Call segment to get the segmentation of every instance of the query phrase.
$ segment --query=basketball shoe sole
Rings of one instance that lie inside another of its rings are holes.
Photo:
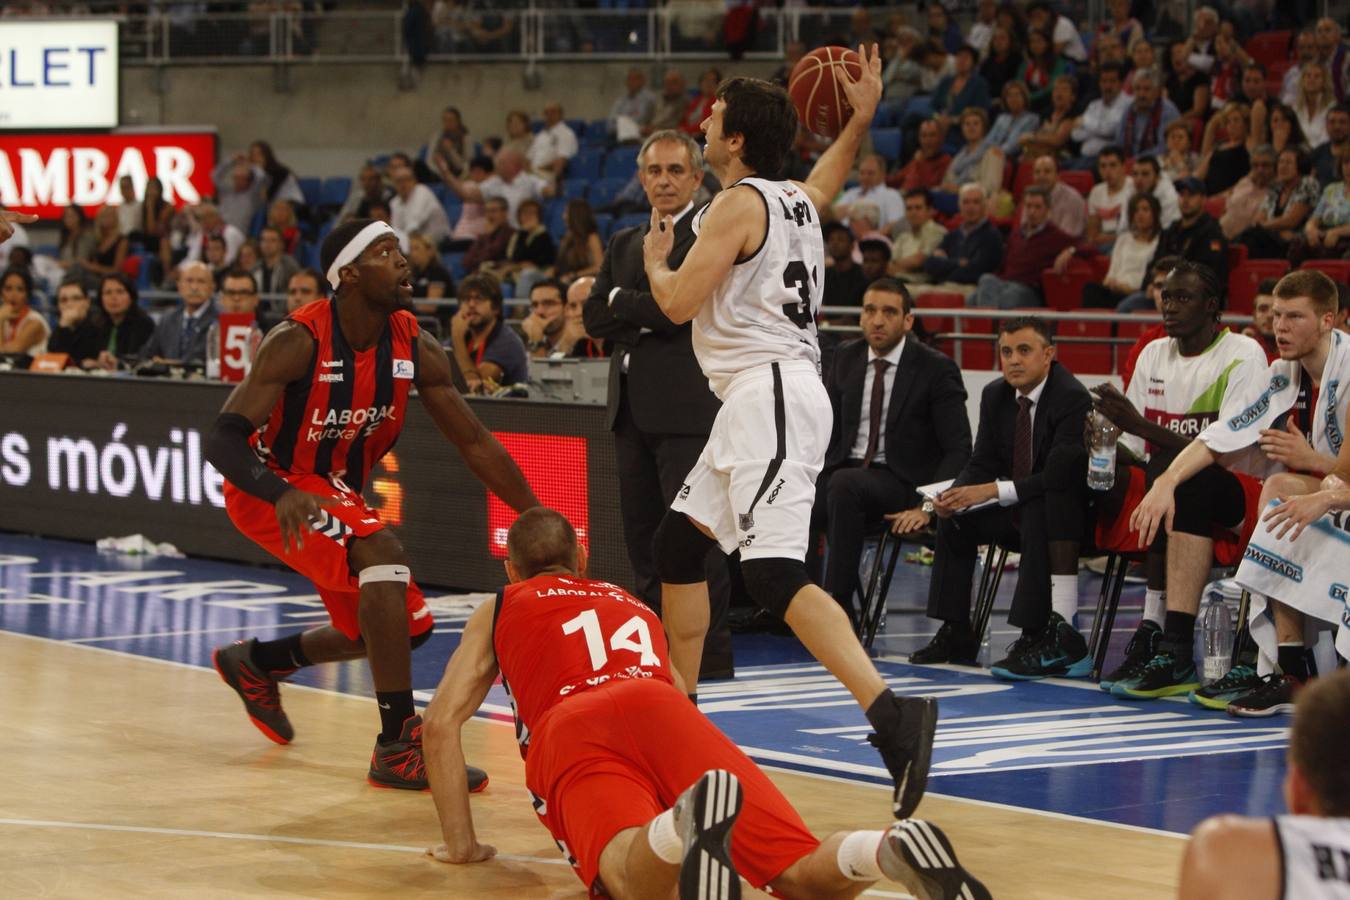
[[[725,770],[709,770],[677,799],[673,807],[675,828],[681,839],[684,850],[679,872],[678,893],[679,900],[739,900],[741,893],[740,879],[730,858],[731,831],[742,808],[743,799],[741,787],[735,775]]]
[[[878,851],[878,863],[887,878],[904,885],[920,900],[992,900],[992,895],[986,887],[962,867],[950,841],[938,826],[921,819],[910,819],[895,823],[888,831]]]

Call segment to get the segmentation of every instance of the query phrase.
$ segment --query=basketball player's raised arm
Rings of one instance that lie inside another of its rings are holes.
[[[663,313],[677,325],[692,320],[732,269],[738,258],[750,257],[763,241],[768,224],[764,202],[755,188],[740,185],[719,193],[710,204],[700,224],[698,236],[678,271],[671,271],[667,261],[675,239],[673,217],[661,218],[656,210],[652,212],[651,227],[644,241],[644,263],[653,296]]]
[[[875,44],[870,51],[866,45],[860,45],[858,52],[862,65],[860,78],[855,81],[849,79],[847,69],[841,65],[835,70],[845,76],[840,80],[848,100],[854,111],[843,129],[817,161],[803,187],[818,211],[826,209],[838,195],[854,165],[860,147],[867,134],[882,93],[881,71],[882,67],[879,49]]]
[[[439,429],[457,448],[472,472],[494,493],[519,513],[540,504],[518,466],[493,435],[481,423],[454,386],[450,362],[443,348],[425,331],[418,336],[417,389],[424,405]]]
[[[495,604],[485,602],[470,616],[460,642],[424,715],[423,735],[426,770],[441,827],[443,843],[426,852],[439,861],[458,864],[486,861],[496,854],[495,848],[477,843],[470,805],[461,738],[461,727],[478,710],[499,672],[491,642],[492,622]]]

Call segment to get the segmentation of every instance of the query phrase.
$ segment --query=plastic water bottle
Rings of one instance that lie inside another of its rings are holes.
[[[1090,488],[1100,491],[1110,490],[1115,482],[1116,449],[1121,431],[1111,420],[1095,410],[1090,415],[1089,429],[1087,441],[1089,458],[1087,474],[1087,483]]]
[[[1232,615],[1221,592],[1210,592],[1200,614],[1200,625],[1202,670],[1202,679],[1205,684],[1213,683],[1227,674],[1231,664],[1231,656],[1235,639],[1235,629]]]
[[[205,378],[217,381],[220,377],[220,345],[219,326],[218,322],[211,322],[207,334],[205,360]]]

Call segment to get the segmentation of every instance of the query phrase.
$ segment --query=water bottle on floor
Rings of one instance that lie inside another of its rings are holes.
[[[1202,646],[1202,679],[1205,684],[1210,684],[1222,678],[1229,671],[1235,636],[1235,630],[1232,615],[1220,592],[1209,592],[1200,615],[1200,630]]]
[[[1091,489],[1102,491],[1110,490],[1115,482],[1116,449],[1121,431],[1109,418],[1094,410],[1090,415],[1087,439],[1087,447],[1089,458],[1087,473],[1087,484]]]

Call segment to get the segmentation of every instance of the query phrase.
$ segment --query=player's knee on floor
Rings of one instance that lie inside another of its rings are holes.
[[[758,558],[742,561],[741,565],[747,591],[755,604],[781,619],[785,617],[789,605],[799,591],[811,583],[803,561],[783,558]]]
[[[684,513],[667,510],[653,537],[653,556],[658,575],[663,583],[674,584],[695,584],[706,580],[705,560],[715,541],[700,531]]]

